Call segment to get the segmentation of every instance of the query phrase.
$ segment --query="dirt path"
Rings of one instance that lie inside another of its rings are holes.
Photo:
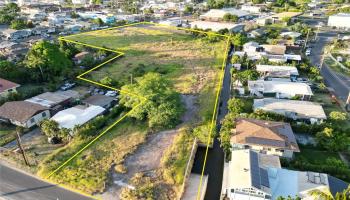
[[[177,134],[179,129],[186,123],[194,119],[195,116],[198,109],[195,103],[197,97],[193,95],[182,95],[182,100],[186,108],[186,111],[182,117],[182,123],[178,125],[175,129],[167,130],[156,133],[149,135],[145,143],[138,148],[133,154],[125,159],[124,164],[128,171],[124,174],[117,173],[113,170],[112,175],[113,185],[108,188],[106,192],[102,195],[102,199],[111,200],[119,199],[119,195],[123,187],[128,187],[132,188],[134,187],[128,184],[129,180],[138,172],[143,172],[152,175],[155,170],[159,168],[162,156],[164,152],[172,143],[174,138]]]

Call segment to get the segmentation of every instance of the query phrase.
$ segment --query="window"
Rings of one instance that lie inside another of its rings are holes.
[[[43,112],[42,115],[42,117],[46,117],[46,112]]]
[[[8,92],[12,92],[14,90],[12,89],[8,89]]]
[[[35,122],[35,119],[33,118],[31,118],[30,122],[33,123]]]

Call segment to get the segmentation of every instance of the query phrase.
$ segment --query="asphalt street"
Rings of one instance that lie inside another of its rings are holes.
[[[348,96],[350,89],[350,77],[345,76],[341,74],[339,74],[331,70],[326,64],[327,63],[323,63],[321,70],[321,73],[324,78],[325,82],[326,85],[334,89],[334,92],[337,97],[338,98],[344,101],[345,101]],[[310,57],[310,60],[313,65],[315,65],[319,66],[321,61],[324,50],[324,47],[335,38],[338,36],[338,33],[329,31],[330,32],[323,32],[318,34],[318,36],[317,41],[313,44],[312,53]]]
[[[74,192],[67,190],[56,185],[45,182],[25,173],[14,169],[0,162],[0,199],[11,200],[92,200],[92,199]]]
[[[207,189],[204,200],[218,200],[220,199],[222,184],[223,175],[224,157],[224,153],[217,138],[214,139],[213,147],[208,150],[206,165],[205,169],[204,174],[208,175],[208,182]],[[217,130],[221,129],[220,128],[220,121],[224,118],[228,111],[227,106],[227,102],[230,97],[230,86],[231,82],[230,67],[226,66],[225,69],[221,92],[220,94],[218,115],[217,116]],[[199,147],[197,151],[194,163],[192,170],[193,173],[201,174],[204,162],[206,147]],[[231,56],[230,57],[226,60],[230,60]]]

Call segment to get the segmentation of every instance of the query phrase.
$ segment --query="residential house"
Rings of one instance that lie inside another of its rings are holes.
[[[30,29],[15,30],[13,29],[7,29],[3,31],[2,30],[2,35],[6,38],[4,39],[11,40],[16,40],[26,38],[30,36],[32,34]]]
[[[200,15],[200,19],[204,20],[213,21],[222,21],[225,14],[229,14],[237,16],[240,19],[250,18],[250,14],[247,12],[246,11],[233,8],[225,8],[221,9],[211,9],[206,13],[202,15]]]
[[[260,97],[266,96],[278,98],[291,98],[300,97],[300,99],[305,100],[310,99],[313,94],[311,89],[310,86],[305,83],[295,82],[290,82],[290,80],[282,80],[274,81],[276,80],[269,81],[261,80],[258,80],[254,81],[248,81],[248,88],[251,94]]]
[[[64,128],[71,129],[71,130],[76,126],[80,126],[84,124],[93,119],[99,115],[101,115],[105,110],[105,109],[99,106],[90,106],[80,105],[60,111],[50,119],[56,121],[59,125],[59,127]]]
[[[293,197],[297,196],[304,200],[315,200],[314,196],[310,195],[310,191],[314,190],[329,191],[334,196],[339,192],[341,192],[347,188],[349,184],[339,179],[324,173],[299,171],[286,169],[281,168],[279,157],[270,155],[266,155],[250,150],[234,150],[232,153],[232,160],[227,164],[225,164],[223,179],[223,188],[228,199],[231,200],[276,200],[280,197],[288,198],[288,196]]]
[[[286,51],[286,46],[282,45],[261,45],[264,49],[264,50],[267,54],[276,55],[284,55]]]
[[[350,28],[350,14],[346,13],[340,13],[333,15],[329,16],[328,21],[328,26],[332,27],[343,28],[347,29]]]
[[[8,59],[6,60],[15,61],[19,60],[22,58],[26,55],[29,50],[28,46],[24,43],[7,43],[9,44],[2,46],[5,48],[0,48],[0,54],[5,57]]]
[[[283,13],[278,13],[273,15],[265,16],[263,16],[259,18],[255,19],[258,25],[264,26],[270,24],[281,23],[285,23],[283,20],[286,18],[290,19],[291,21],[295,21],[295,19],[299,16],[303,14],[300,12],[281,12]]]
[[[7,102],[0,107],[0,121],[6,122],[7,123],[11,123],[15,125],[20,126],[27,128],[31,128],[39,123],[44,119],[46,119],[50,117],[50,113],[48,109],[47,108],[40,105],[29,102],[23,101],[14,101],[12,102]]]
[[[219,22],[201,21],[194,21],[190,23],[191,28],[197,28],[202,29],[204,30],[209,29],[216,32],[220,30],[226,29],[230,32],[242,32],[244,28],[244,25],[242,24],[227,23]]]
[[[82,101],[84,103],[88,105],[98,106],[102,107],[106,109],[108,109],[112,107],[116,104],[116,98],[114,97],[105,96],[105,95],[96,94],[96,95],[91,96]]]
[[[280,168],[280,162],[278,156],[266,155],[260,154],[254,151],[250,150],[233,150],[231,156],[233,158],[225,167],[223,181],[223,187],[225,190],[226,195],[229,200],[271,200],[272,192],[269,181],[268,173],[267,169],[270,167]]]
[[[241,8],[241,10],[246,11],[250,13],[258,14],[259,13],[263,10],[263,7],[259,6],[251,5],[242,5]]]
[[[264,36],[266,34],[264,30],[264,29],[259,28],[261,29],[256,29],[249,32],[247,35],[249,38],[255,38]]]
[[[0,78],[0,98],[4,98],[8,96],[9,94],[13,92],[17,92],[16,89],[21,86],[20,85],[16,83],[9,81],[5,79]]]
[[[320,123],[327,119],[326,115],[321,105],[317,103],[306,101],[288,100],[284,99],[264,98],[262,99],[255,99],[253,106],[254,110],[262,110],[279,114],[283,115],[294,120],[304,121],[312,124],[316,123]]]
[[[85,51],[78,53],[74,56],[73,60],[76,65],[81,64],[81,63],[86,57],[92,55],[88,52]]]
[[[62,94],[50,92],[47,92],[40,94],[29,99],[25,100],[25,101],[37,104],[45,107],[49,109],[50,111],[51,116],[52,116],[62,109],[70,104],[72,100],[72,98],[68,96]]]
[[[300,152],[296,139],[289,123],[269,121],[253,119],[244,118],[240,118],[236,120],[236,128],[231,139],[231,143],[234,149],[251,149],[266,154],[270,155],[274,155],[288,158],[292,158],[294,152]]]
[[[297,32],[293,32],[287,31],[289,32],[282,32],[280,35],[281,37],[286,38],[296,39],[301,38],[299,37],[303,34]]]
[[[281,78],[286,77],[295,79],[299,74],[297,68],[293,66],[285,66],[267,65],[256,65],[256,70],[263,76],[275,77],[279,77]]]

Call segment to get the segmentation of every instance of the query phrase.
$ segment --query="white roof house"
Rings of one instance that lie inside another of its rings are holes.
[[[297,38],[301,36],[303,34],[296,32],[284,32],[280,34],[280,36],[285,37]]]
[[[268,173],[267,168],[270,167],[280,168],[280,162],[278,157],[276,156],[260,154],[254,151],[250,150],[233,150],[232,153],[232,159],[229,163],[225,170],[224,175],[224,180],[223,185],[226,190],[227,197],[231,200],[263,200],[270,199],[271,195],[271,191],[269,182],[268,177]]]
[[[256,68],[257,71],[261,73],[268,74],[266,75],[271,75],[281,77],[285,77],[293,75],[297,76],[298,75],[299,75],[297,68],[293,66],[285,66],[267,65],[257,65]]]
[[[241,10],[246,11],[250,13],[260,13],[262,11],[262,7],[251,5],[242,5]]]
[[[99,106],[83,106],[79,105],[74,107],[63,110],[54,115],[51,119],[57,122],[61,128],[65,128],[72,129],[77,125],[82,125],[86,123],[97,116],[101,114],[105,111],[105,109]]]
[[[270,185],[272,191],[272,199],[276,199],[281,196],[283,197],[292,196],[290,197],[298,196],[304,200],[314,200],[316,197],[309,195],[310,191],[317,189],[325,191],[330,191],[335,196],[336,192],[340,192],[347,188],[347,183],[324,173],[312,172],[301,171],[297,171],[279,168],[268,168],[268,177]]]
[[[227,164],[225,164],[223,180],[223,187],[229,200],[266,200],[268,199],[275,200],[279,197],[298,196],[305,200],[314,200],[315,198],[309,195],[309,191],[317,189],[330,191],[334,197],[337,192],[341,192],[348,187],[348,183],[327,174],[314,172],[295,171],[281,168],[278,156],[266,155],[250,150],[244,149],[246,150],[236,150],[232,151],[232,160]]]
[[[290,118],[297,119],[308,119],[312,122],[323,121],[321,120],[327,119],[326,115],[321,105],[318,104],[313,102],[305,101],[289,100],[283,99],[266,98],[262,99],[254,99],[254,103],[253,107],[255,111],[260,109],[265,111],[272,112],[283,115]]]
[[[258,80],[256,81],[248,81],[248,87],[251,94],[251,95],[255,95],[261,97],[265,95],[270,95],[271,97],[271,94],[277,98],[291,98],[296,96],[300,96],[302,99],[306,99],[312,97],[313,93],[311,89],[308,84],[298,82],[276,81],[274,80],[270,81]]]
[[[200,21],[199,21],[190,22],[191,28],[197,28],[205,30],[206,29],[211,29],[211,30],[216,32],[220,30],[227,29],[232,32],[240,32],[243,30],[244,26],[243,24],[226,23],[218,22]]]
[[[339,13],[328,17],[328,26],[340,28],[350,28],[350,14],[344,13]]]
[[[223,19],[224,15],[227,14],[235,15],[240,18],[241,18],[251,15],[246,11],[233,8],[224,8],[222,9],[212,9],[210,10],[206,13],[200,16],[201,19],[205,19],[217,21]]]

